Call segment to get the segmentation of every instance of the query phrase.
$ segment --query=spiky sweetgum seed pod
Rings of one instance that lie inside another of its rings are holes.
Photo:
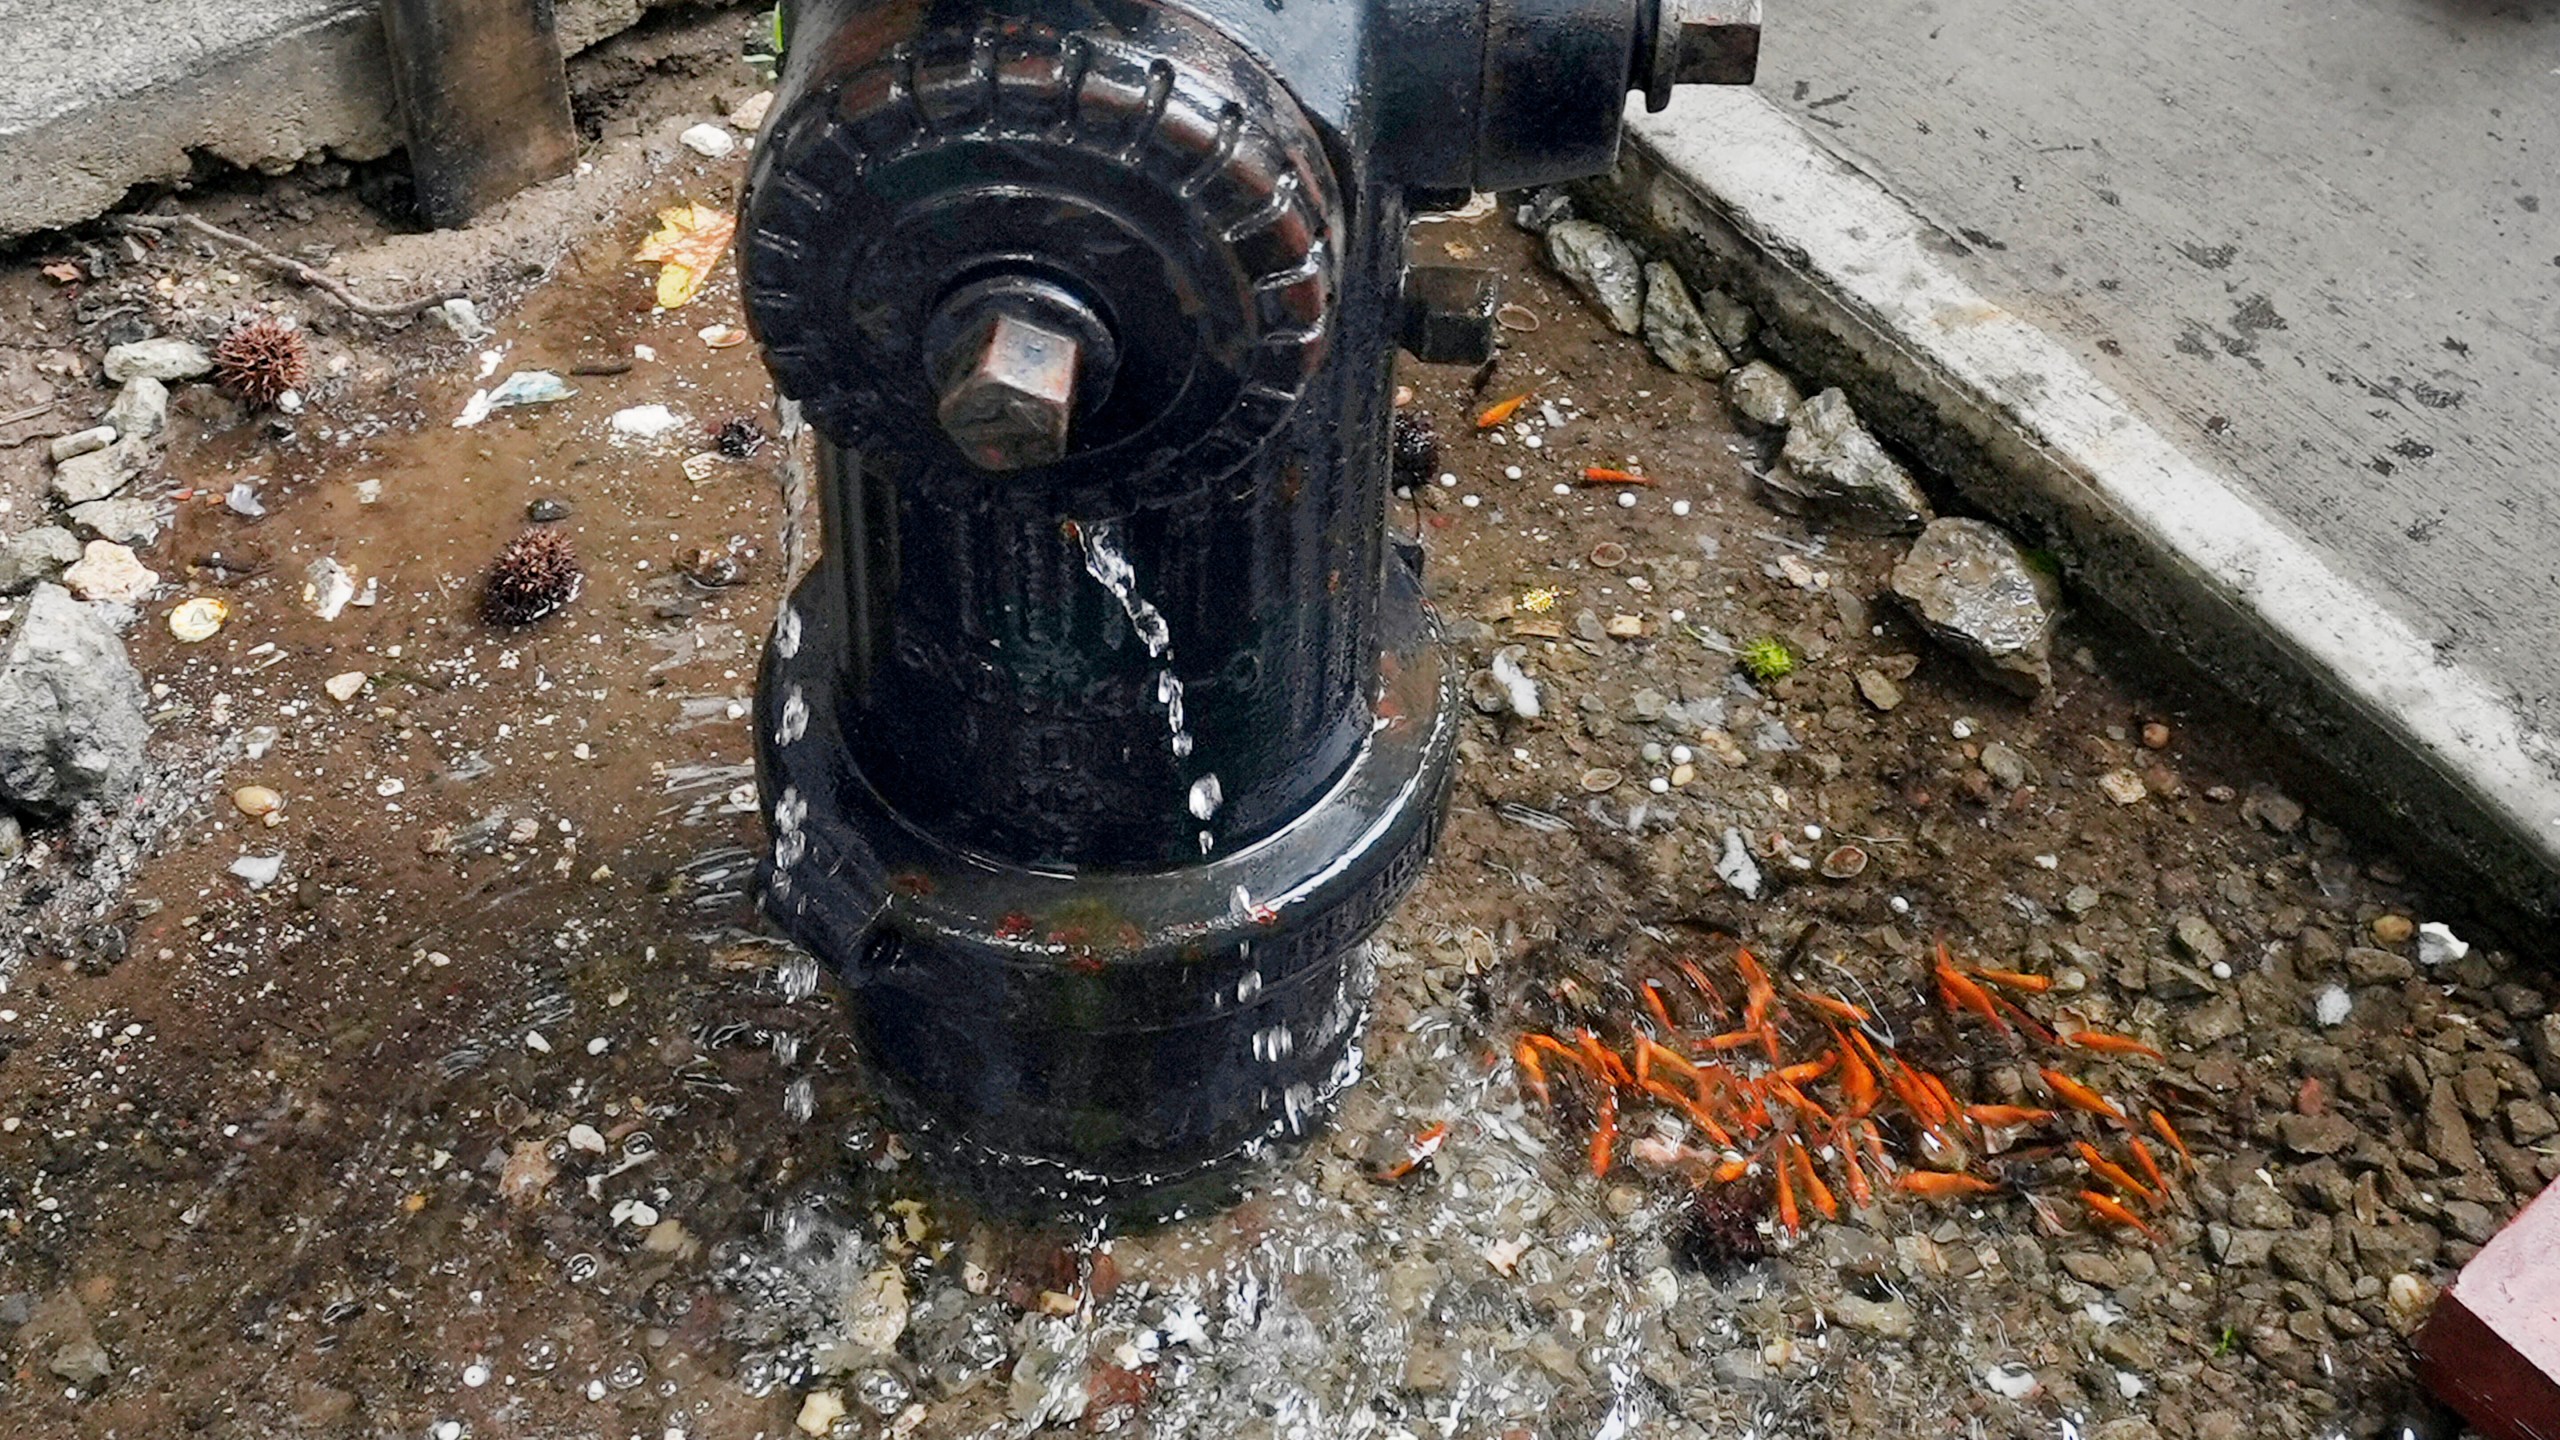
[[[533,527],[519,533],[492,563],[483,597],[483,615],[494,624],[529,625],[567,605],[578,593],[584,576],[568,536],[557,528]]]
[[[218,340],[213,356],[216,381],[255,407],[270,407],[286,392],[300,389],[309,382],[308,346],[298,329],[272,317],[262,317],[234,326]]]

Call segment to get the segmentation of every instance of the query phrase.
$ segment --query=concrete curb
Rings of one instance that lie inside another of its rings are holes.
[[[0,60],[0,77],[18,83],[17,92],[0,96],[0,241],[85,221],[116,207],[134,186],[184,180],[200,155],[233,165],[276,173],[327,156],[359,161],[380,158],[401,142],[377,0],[197,0],[165,5],[153,0],[92,0],[80,6],[56,0],[0,0],[0,20],[33,28],[16,60]],[[559,0],[557,23],[564,52],[573,56],[678,0]],[[133,37],[181,34],[188,48],[141,43]]]
[[[1634,120],[1615,174],[1585,189],[1590,206],[1666,251],[1688,271],[1752,300],[1808,378],[1840,385],[1879,432],[1915,455],[1965,503],[2061,554],[2075,587],[2187,659],[2369,794],[2357,805],[2386,815],[2407,847],[2457,861],[2537,925],[2560,920],[2560,745],[2526,727],[2512,701],[2484,677],[2446,662],[2384,602],[2150,427],[2055,340],[1977,293],[1942,261],[1962,248],[1754,92],[1683,90],[1667,112]]]

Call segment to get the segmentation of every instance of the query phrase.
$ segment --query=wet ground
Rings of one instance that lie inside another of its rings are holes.
[[[1883,596],[1894,544],[1818,533],[1761,505],[1721,398],[1602,329],[1501,219],[1421,226],[1418,247],[1504,267],[1520,325],[1493,376],[1412,369],[1447,474],[1390,517],[1424,539],[1431,587],[1470,670],[1516,644],[1543,717],[1469,715],[1460,788],[1439,859],[1382,938],[1367,1074],[1332,1132],[1228,1211],[1137,1233],[988,1223],[936,1187],[869,1108],[835,1003],[758,930],[743,891],[756,845],[745,698],[779,587],[779,446],[723,458],[713,433],[734,416],[770,419],[753,346],[713,349],[698,332],[738,320],[731,272],[684,310],[657,313],[629,254],[658,204],[734,201],[738,162],[687,164],[469,347],[433,331],[332,340],[347,362],[290,421],[184,400],[170,483],[205,496],[254,482],[264,519],[196,500],[146,560],[171,581],[132,632],[182,817],[107,913],[35,936],[0,992],[0,1399],[13,1435],[484,1436],[1018,1435],[1042,1428],[1169,1436],[2369,1436],[2413,1403],[2400,1328],[2519,1198],[2555,1173],[2546,998],[2489,946],[2421,972],[2402,919],[2471,921],[2329,824],[2274,790],[2253,736],[2127,669],[2123,638],[2067,626],[2054,703],[2030,707],[1931,649]],[[1969,1099],[2029,1100],[2038,1056],[1960,1028],[1924,997],[1934,938],[1983,963],[2055,977],[2041,1012],[2153,1041],[2169,1058],[2074,1062],[2075,1073],[2174,1116],[2200,1162],[2150,1244],[2087,1223],[2049,1146],[2013,1162],[2011,1191],[1941,1208],[1898,1196],[1790,1238],[1701,1244],[1689,1186],[1630,1157],[1594,1179],[1585,1118],[1525,1100],[1509,1055],[1522,1030],[1630,1024],[1639,979],[1749,943],[1791,979],[1871,1003]],[[548,498],[588,572],[566,611],[518,631],[479,618],[482,567]],[[527,368],[558,372],[578,393],[455,427],[472,392]],[[218,636],[182,646],[164,616],[192,594],[234,607]],[[320,620],[303,588],[326,557],[370,600]],[[1802,660],[1794,676],[1754,685],[1732,652],[1774,635]],[[657,403],[681,420],[657,440],[616,434],[615,413]],[[275,825],[244,817],[229,793],[252,783],[283,795]],[[40,840],[20,867],[88,864],[74,835]],[[1718,875],[1731,831],[1751,854],[1757,899]],[[1477,411],[1526,390],[1514,422],[1478,436]],[[1641,470],[1649,486],[1580,485],[1585,466]],[[682,577],[725,556],[744,578],[718,589]],[[273,854],[279,877],[254,890],[230,867]],[[1843,843],[1866,857],[1850,879],[1820,873]],[[2313,1007],[2334,985],[2351,1009],[2325,1028]],[[1444,1122],[1429,1161],[1382,1178]]]

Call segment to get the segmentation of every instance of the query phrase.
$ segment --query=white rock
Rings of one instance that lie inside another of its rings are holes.
[[[679,135],[679,142],[707,159],[723,159],[735,151],[737,144],[735,136],[724,126],[704,122],[689,127]]]
[[[2344,1022],[2352,1009],[2352,997],[2343,987],[2332,985],[2323,988],[2317,995],[2314,1003],[2315,1017],[2322,1026],[2334,1028]]]
[[[2458,939],[2448,926],[2440,922],[2429,922],[2419,926],[2417,933],[2417,957],[2421,964],[2433,966],[2463,959],[2471,952],[2468,943]]]
[[[228,868],[228,873],[240,879],[252,890],[261,890],[276,880],[280,875],[284,856],[280,852],[263,856],[241,855]]]
[[[1542,712],[1538,689],[1535,681],[1525,674],[1518,664],[1519,647],[1509,647],[1494,655],[1490,668],[1495,679],[1504,686],[1512,711],[1521,718],[1537,719]]]
[[[194,378],[208,373],[212,367],[211,357],[201,346],[173,337],[157,337],[110,348],[104,359],[105,376],[110,382],[121,384],[140,376],[165,381]]]
[[[332,699],[342,704],[350,702],[364,686],[368,677],[366,672],[358,670],[339,673],[324,681],[324,689]]]
[[[821,1437],[831,1433],[837,1421],[843,1418],[847,1412],[845,1403],[840,1393],[833,1390],[814,1391],[806,1396],[795,1420],[795,1427],[807,1435]]]
[[[1763,883],[1762,874],[1738,829],[1728,827],[1724,832],[1724,845],[1722,853],[1715,864],[1716,873],[1724,883],[1750,899],[1759,899]]]
[[[88,541],[81,559],[67,568],[60,577],[62,585],[79,599],[134,604],[147,597],[160,581],[156,573],[141,565],[131,548],[104,539]]]
[[[600,1155],[605,1153],[608,1147],[603,1135],[592,1126],[582,1122],[572,1125],[567,1131],[565,1137],[567,1144],[574,1150]]]
[[[2038,1380],[2034,1371],[2026,1365],[2011,1363],[1992,1366],[1985,1371],[1984,1380],[1986,1387],[2005,1398],[2012,1400],[2024,1399],[2038,1388]]]
[[[312,562],[306,569],[306,578],[302,593],[303,605],[323,621],[334,621],[354,597],[356,589],[352,575],[332,557],[323,557]]]
[[[49,457],[56,464],[104,449],[118,438],[117,430],[111,425],[101,425],[61,436],[52,441],[49,448]]]
[[[641,439],[656,439],[672,431],[683,422],[667,405],[654,403],[625,409],[614,413],[609,422],[610,429],[616,434]]]
[[[761,128],[774,100],[774,93],[768,89],[749,96],[728,113],[727,120],[730,125],[742,131],[754,131]]]

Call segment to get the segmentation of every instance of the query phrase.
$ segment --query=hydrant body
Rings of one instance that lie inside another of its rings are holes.
[[[749,316],[778,381],[817,429],[824,554],[777,617],[754,712],[772,850],[763,875],[766,910],[846,984],[870,1063],[899,1113],[1000,1192],[1178,1204],[1214,1190],[1234,1160],[1306,1130],[1358,1070],[1356,1039],[1370,984],[1362,941],[1414,879],[1438,830],[1454,745],[1454,693],[1419,586],[1418,554],[1389,544],[1387,445],[1409,191],[1557,179],[1607,162],[1625,89],[1648,62],[1629,1],[1548,6],[1542,18],[1482,5],[810,0],[791,8],[787,64],[745,202],[739,249]],[[1504,71],[1505,44],[1563,52]],[[1485,38],[1497,10],[1524,33]]]

